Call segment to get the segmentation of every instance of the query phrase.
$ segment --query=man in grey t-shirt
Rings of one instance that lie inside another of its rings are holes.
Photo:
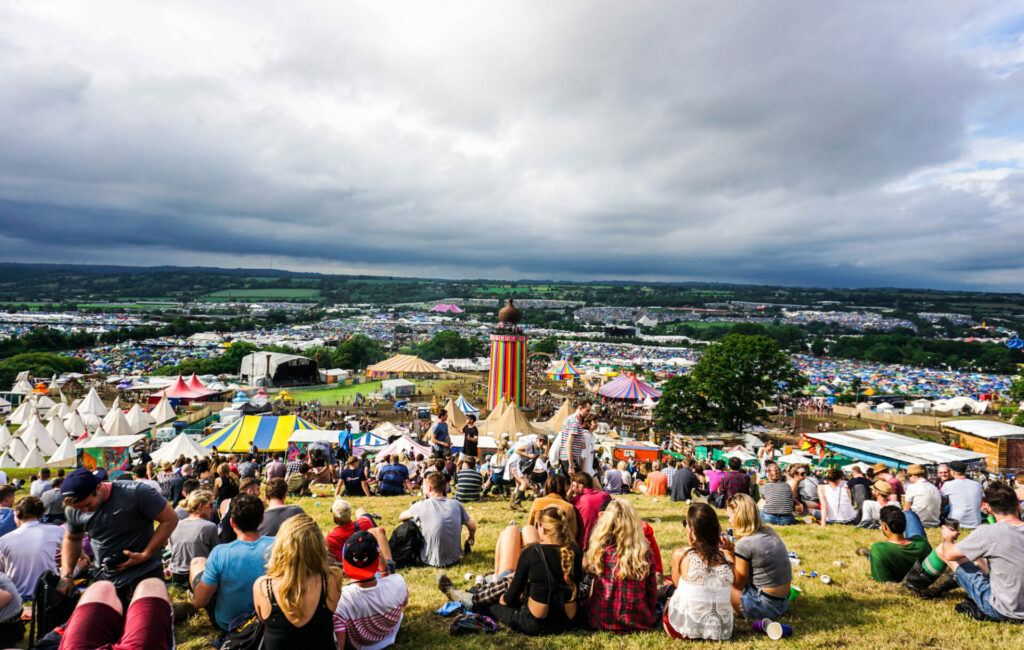
[[[421,560],[429,566],[444,567],[457,563],[461,559],[460,532],[463,525],[468,529],[467,544],[472,545],[475,540],[476,523],[472,520],[464,506],[458,501],[444,497],[445,477],[439,472],[433,472],[424,478],[424,500],[416,503],[398,516],[401,521],[413,519],[419,527],[424,538]]]
[[[980,526],[961,542],[954,543],[960,532],[943,525],[941,529],[944,542],[936,551],[954,572],[956,580],[968,594],[969,600],[956,607],[957,611],[977,616],[979,612],[989,619],[1000,621],[1009,620],[1024,622],[1024,574],[1020,571],[1024,563],[1024,525],[1018,517],[1018,502],[1014,490],[1003,483],[993,483],[984,491],[984,501],[996,519],[996,524]]]
[[[945,482],[940,491],[941,496],[948,502],[950,509],[948,517],[959,520],[961,528],[976,528],[981,525],[981,518],[980,511],[982,500],[982,489],[980,484],[966,477],[966,465],[961,461],[955,461],[948,464],[954,479]]]

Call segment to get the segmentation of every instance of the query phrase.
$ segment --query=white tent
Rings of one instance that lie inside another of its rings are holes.
[[[167,461],[173,462],[183,455],[187,458],[200,457],[205,457],[211,454],[212,450],[195,442],[185,434],[181,433],[171,441],[165,443],[156,451],[151,454],[153,461],[160,463]]]
[[[28,453],[28,449],[24,443],[20,438],[14,437],[8,442],[7,447],[6,446],[7,451],[16,462],[19,463],[23,460]]]
[[[101,418],[107,414],[108,410],[99,397],[94,386],[92,387],[87,395],[77,409],[81,415],[85,416],[91,414]]]
[[[20,464],[20,468],[24,469],[31,468],[39,468],[44,466],[45,462],[44,456],[37,446],[33,446],[28,452]]]
[[[88,426],[84,421],[76,409],[64,422],[65,427],[69,435],[75,439],[78,439],[89,432]]]
[[[842,470],[848,474],[854,467],[859,467],[865,474],[867,470],[873,466],[863,462],[856,462],[842,467]]]
[[[85,413],[78,410],[78,414],[81,420],[89,431],[94,431],[102,426],[102,417],[92,413]]]
[[[801,454],[792,453],[787,455],[782,456],[775,459],[780,465],[786,465],[798,463],[804,464],[808,464],[812,462],[812,458]]]
[[[60,418],[52,418],[49,422],[46,429],[54,443],[59,445],[61,443],[69,436],[68,432],[63,422]]]
[[[53,467],[74,467],[77,462],[77,454],[72,438],[68,437],[64,439],[46,464],[46,466]]]
[[[24,425],[18,431],[18,435],[28,449],[39,448],[44,455],[50,455],[56,450],[57,444],[55,443],[47,430],[42,424],[40,420],[36,419],[31,422]]]
[[[11,409],[11,402],[1,397],[0,398],[0,414],[10,413]]]
[[[26,378],[22,378],[17,381],[13,387],[10,392],[20,394],[27,395],[32,393],[34,389],[31,383],[28,382]]]
[[[102,430],[105,431],[105,435],[112,436],[124,436],[136,433],[128,422],[123,412],[119,409],[112,409],[104,419],[102,425]]]
[[[116,396],[111,406],[110,405],[110,410],[116,410],[120,409],[119,398],[119,396]]]
[[[150,429],[153,424],[150,420],[150,416],[142,410],[138,403],[135,403],[126,416],[126,420],[134,433],[140,433]]]
[[[43,394],[35,394],[29,398],[34,402],[37,409],[42,416],[58,404],[55,401]]]
[[[130,447],[144,438],[146,436],[138,435],[116,436],[101,435],[92,436],[86,440],[76,443],[76,449],[91,448],[111,448]]]
[[[38,411],[34,402],[30,400],[24,400],[11,414],[6,421],[10,424],[20,426],[34,419],[38,419]]]
[[[151,410],[150,414],[154,419],[156,424],[161,424],[176,419],[176,415],[167,397],[165,395],[156,406]]]
[[[4,451],[2,455],[0,455],[0,468],[7,469],[13,468],[17,468],[18,464],[8,452]]]
[[[0,450],[10,441],[12,437],[8,429],[4,424],[0,424]]]
[[[425,457],[429,457],[431,452],[429,447],[419,444],[415,442],[407,436],[403,435],[378,451],[378,458],[388,455],[405,453],[408,457],[412,458],[421,453]]]
[[[405,432],[394,424],[389,422],[384,422],[376,427],[370,432],[384,439],[385,441],[389,438],[393,436],[403,435]]]

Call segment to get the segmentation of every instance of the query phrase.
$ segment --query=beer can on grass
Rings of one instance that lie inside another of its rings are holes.
[[[818,573],[815,571],[813,571],[808,574],[810,576],[808,577],[814,578],[818,577]]]
[[[789,601],[792,602],[796,600],[802,593],[802,589],[792,584],[791,586],[789,597]]]
[[[820,580],[823,584],[828,585],[832,584],[832,579],[827,575],[824,574],[820,576]]]
[[[769,638],[773,640],[777,640],[791,636],[793,633],[793,629],[791,626],[777,622],[771,622],[766,628],[766,632]]]
[[[766,618],[752,622],[752,626],[753,630],[758,632],[765,633],[767,632],[767,627],[773,623],[770,618]]]
[[[791,557],[790,560],[792,566],[795,567],[799,567],[800,565],[800,560],[799,558]]]
[[[833,562],[834,566],[835,566],[843,568],[846,567],[846,563],[842,561],[835,561]]]

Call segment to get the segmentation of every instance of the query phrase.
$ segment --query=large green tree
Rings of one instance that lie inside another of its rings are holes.
[[[352,370],[361,370],[386,358],[386,354],[380,343],[362,334],[357,334],[344,342],[339,346],[333,358],[335,367]]]
[[[30,375],[37,379],[47,379],[54,375],[59,375],[72,372],[84,373],[88,371],[89,364],[83,359],[76,357],[61,356],[49,353],[30,353],[18,354],[0,361],[0,386],[7,387],[12,385],[17,374],[22,371],[29,371]]]
[[[661,426],[671,429],[694,432],[710,429],[739,431],[745,423],[758,423],[765,420],[767,414],[761,406],[774,403],[781,395],[792,395],[806,385],[806,378],[793,366],[776,341],[765,336],[747,336],[734,334],[713,345],[709,346],[688,376],[675,378],[667,384],[655,412]]]

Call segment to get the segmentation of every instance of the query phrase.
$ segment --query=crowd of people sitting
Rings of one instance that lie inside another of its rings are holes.
[[[589,404],[582,399],[552,441],[525,435],[482,460],[473,445],[476,434],[472,421],[464,431],[468,445],[454,455],[444,431],[432,430],[433,458],[355,456],[342,460],[321,449],[289,459],[244,454],[141,464],[112,482],[103,470],[41,471],[19,500],[16,485],[0,485],[0,645],[12,645],[23,636],[22,602],[35,597],[41,577],[53,573],[58,591],[77,603],[66,620],[44,634],[40,647],[81,648],[172,648],[174,618],[203,615],[218,632],[214,645],[257,634],[269,650],[297,641],[313,647],[381,648],[395,641],[410,594],[400,571],[407,566],[452,567],[475,547],[478,528],[466,505],[494,494],[507,494],[512,509],[526,509],[524,524],[504,527],[495,543],[493,570],[469,590],[458,589],[445,572],[438,575],[438,589],[462,611],[528,635],[555,634],[578,628],[624,633],[661,628],[673,639],[730,639],[735,620],[784,619],[792,601],[793,562],[776,528],[801,524],[877,528],[882,539],[856,552],[869,557],[871,577],[928,599],[961,587],[966,595],[958,610],[982,621],[1024,621],[1024,526],[1019,518],[1024,495],[1024,473],[1013,486],[993,479],[984,485],[969,478],[962,463],[939,466],[935,476],[916,464],[897,471],[882,464],[865,469],[814,471],[804,464],[776,465],[769,446],[755,467],[745,468],[736,457],[708,463],[690,457],[663,463],[601,462],[593,458]],[[632,493],[685,502],[686,544],[662,555],[654,528],[623,495]],[[353,508],[350,498],[422,495],[389,524],[363,508]],[[334,495],[331,530],[325,530],[290,498],[314,493]],[[942,543],[932,548],[925,530],[941,526]],[[167,583],[187,596],[172,603]],[[723,532],[719,514],[730,522]]]

